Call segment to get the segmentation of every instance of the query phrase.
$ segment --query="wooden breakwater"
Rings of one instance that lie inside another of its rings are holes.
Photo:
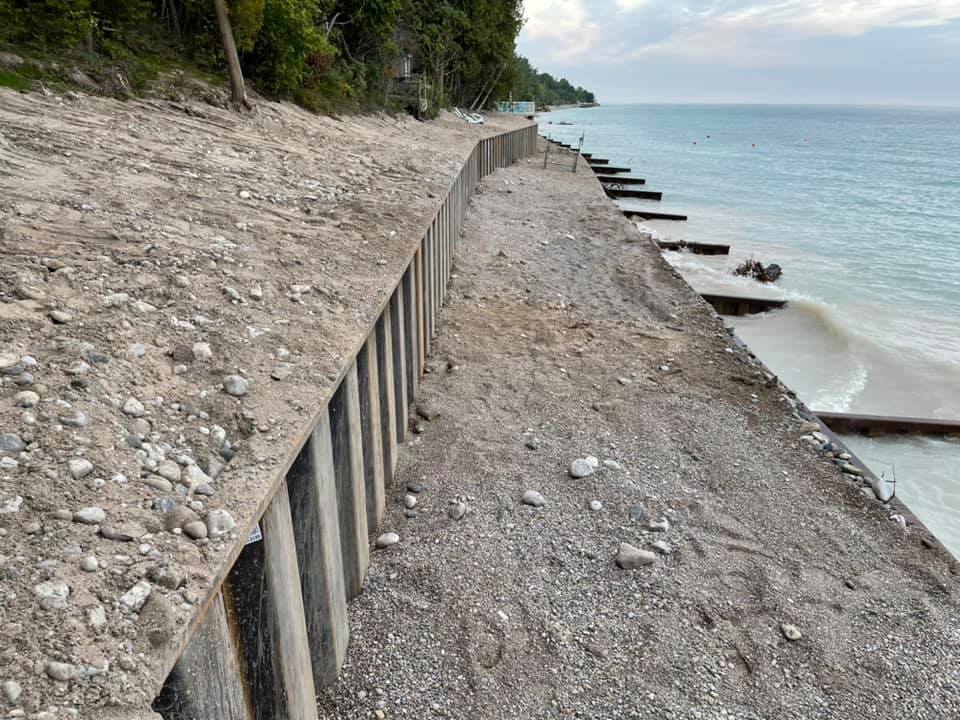
[[[708,243],[704,243],[681,240],[657,240],[658,247],[663,250],[676,251],[688,251],[694,254],[711,255],[728,255],[730,250],[730,246],[726,244]]]
[[[255,514],[256,520],[241,536],[189,628],[163,663],[168,672],[152,706],[165,720],[317,720],[316,692],[335,681],[345,657],[349,636],[347,602],[361,592],[371,554],[369,538],[383,520],[387,485],[395,473],[398,446],[405,440],[409,411],[436,330],[437,316],[444,300],[460,229],[470,199],[483,176],[537,152],[537,126],[532,125],[479,141],[456,177],[366,336],[342,371],[334,392],[290,446],[284,466]]]
[[[847,434],[879,435],[886,434],[945,435],[960,435],[960,420],[905,417],[825,412],[818,411],[816,416],[836,433]]]
[[[701,297],[713,307],[718,314],[740,316],[765,312],[769,310],[782,308],[787,305],[787,301],[774,299],[758,298],[701,293]]]
[[[602,184],[615,186],[630,185],[645,185],[647,181],[643,178],[627,177],[621,177],[614,175],[603,175],[597,174],[596,177]]]

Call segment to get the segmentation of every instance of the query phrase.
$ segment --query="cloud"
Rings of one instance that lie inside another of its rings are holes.
[[[547,58],[554,61],[564,61],[582,56],[592,49],[597,40],[601,37],[600,27],[591,16],[582,0],[524,0],[524,11],[526,22],[522,31],[525,40],[545,45]]]
[[[765,3],[750,3],[731,7],[729,3],[720,8],[714,3],[701,1],[698,7],[694,2],[676,9],[668,16],[666,7],[659,17],[660,37],[634,44],[618,59],[623,62],[660,55],[691,61],[721,62],[737,67],[757,67],[802,62],[804,58],[797,40],[822,37],[859,37],[872,30],[884,28],[930,28],[943,26],[960,17],[960,0],[777,0]],[[653,5],[645,0],[617,0],[618,5],[645,11],[648,20],[654,20]]]
[[[857,36],[876,28],[911,28],[940,26],[960,16],[960,0],[820,0],[783,0],[779,2],[750,5],[713,16],[710,21],[729,26],[764,28],[776,27],[790,29],[805,35],[823,36],[828,35]]]

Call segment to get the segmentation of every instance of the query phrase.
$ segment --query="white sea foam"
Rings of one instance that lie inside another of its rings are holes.
[[[850,411],[854,401],[867,387],[869,372],[866,366],[858,363],[852,373],[838,380],[835,387],[824,387],[817,393],[812,402],[813,407],[823,411],[844,413]]]

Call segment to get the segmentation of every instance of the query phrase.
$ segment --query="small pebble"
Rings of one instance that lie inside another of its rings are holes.
[[[74,479],[78,480],[83,478],[90,474],[94,469],[93,465],[89,460],[81,458],[75,458],[68,461],[68,466],[70,473]]]
[[[133,397],[129,397],[125,402],[122,409],[126,415],[136,418],[142,418],[145,414],[145,409],[143,404]]]
[[[448,516],[452,519],[458,521],[462,519],[467,512],[467,507],[465,503],[461,502],[452,503],[448,511]]]
[[[651,552],[639,549],[627,543],[621,543],[616,558],[616,564],[623,569],[635,569],[644,566],[650,565],[656,563],[656,556]]]
[[[74,521],[79,523],[92,525],[101,524],[106,520],[106,513],[102,508],[96,507],[85,507],[74,513]]]
[[[668,532],[670,528],[670,522],[665,518],[661,518],[658,520],[651,520],[648,526],[649,530],[656,532]]]
[[[792,642],[799,641],[802,637],[800,630],[794,625],[785,623],[781,625],[780,629],[785,638]]]
[[[192,539],[205,539],[208,535],[208,530],[206,524],[202,521],[198,520],[186,523],[183,527],[183,533]]]
[[[590,509],[595,512],[602,510],[603,506],[602,502],[598,500],[592,500],[590,503]]]
[[[672,554],[673,550],[671,544],[664,540],[658,540],[653,543],[653,548],[658,552],[664,555],[668,555]]]
[[[246,395],[248,391],[248,381],[239,375],[226,375],[222,381],[222,386],[225,392],[230,395],[236,397],[241,397]]]
[[[98,570],[100,566],[98,561],[96,557],[92,556],[87,556],[82,559],[80,565],[81,569],[87,572],[94,572]]]
[[[40,397],[36,392],[30,391],[25,391],[18,393],[15,397],[15,403],[17,407],[26,408],[34,408],[40,401]]]
[[[572,478],[582,478],[587,477],[593,474],[594,468],[588,460],[584,459],[576,459],[571,464],[569,468],[569,473]]]
[[[542,494],[537,491],[531,489],[524,492],[521,499],[523,504],[538,508],[545,506],[547,504],[545,499]]]
[[[376,541],[376,547],[382,549],[392,546],[399,543],[400,539],[399,535],[395,533],[389,532],[380,535]]]

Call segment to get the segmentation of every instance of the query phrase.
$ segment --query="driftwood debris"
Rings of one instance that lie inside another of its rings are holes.
[[[760,262],[751,257],[744,261],[733,270],[733,274],[740,276],[750,277],[762,283],[770,283],[775,282],[781,277],[783,272],[781,267],[775,263],[765,266]]]

